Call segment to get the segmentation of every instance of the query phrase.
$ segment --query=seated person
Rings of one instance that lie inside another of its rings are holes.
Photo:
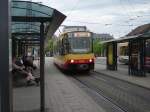
[[[38,68],[33,64],[34,59],[28,56],[23,56],[22,59],[23,63],[25,67],[25,68],[30,67],[32,67],[34,69]]]
[[[24,65],[19,61],[21,60],[17,60],[16,57],[13,57],[12,64],[12,69],[13,67],[12,73],[14,74],[14,78],[21,77],[19,78],[24,78],[28,81],[26,82],[29,83],[32,81],[30,80],[34,80],[34,78],[32,74],[30,74],[32,73],[23,69],[25,68]]]

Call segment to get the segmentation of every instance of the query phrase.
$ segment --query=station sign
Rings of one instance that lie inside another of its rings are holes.
[[[65,26],[63,30],[63,32],[68,32],[81,31],[86,31],[87,30],[86,26]]]
[[[75,34],[74,32],[74,37],[91,37],[91,33],[87,32],[76,32]]]

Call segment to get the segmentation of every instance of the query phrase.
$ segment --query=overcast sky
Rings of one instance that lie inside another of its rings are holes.
[[[143,24],[150,23],[150,0],[31,0],[37,2],[42,2],[42,4],[52,7],[60,11],[66,15],[67,17],[65,21],[64,20],[63,25],[86,25],[89,30],[96,33],[108,33],[112,35],[116,38],[118,38],[125,35],[133,29],[138,26]]]

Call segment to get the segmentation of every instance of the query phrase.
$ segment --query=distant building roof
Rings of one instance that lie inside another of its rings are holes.
[[[150,23],[148,24],[142,25],[136,28],[126,35],[127,36],[132,36],[142,34],[144,34],[150,31]]]
[[[108,34],[101,34],[93,33],[93,38],[97,38],[102,40],[100,41],[103,41],[110,40],[114,38],[112,35]]]
[[[150,37],[150,23],[148,24],[142,25],[136,28],[126,35],[120,38],[116,39],[114,39],[102,42],[102,43],[117,42],[124,42],[132,39],[141,38],[149,39]]]

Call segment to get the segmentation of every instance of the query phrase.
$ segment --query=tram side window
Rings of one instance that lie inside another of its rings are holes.
[[[57,43],[56,51],[56,55],[59,55],[59,40]]]
[[[60,55],[64,55],[64,51],[63,42],[61,40],[60,42],[59,46],[60,44],[59,49],[59,53]]]
[[[64,54],[68,54],[69,52],[69,43],[67,38],[63,38],[63,48]]]
[[[61,49],[62,51],[62,45],[60,40],[58,43],[58,55],[61,55],[62,53]]]

